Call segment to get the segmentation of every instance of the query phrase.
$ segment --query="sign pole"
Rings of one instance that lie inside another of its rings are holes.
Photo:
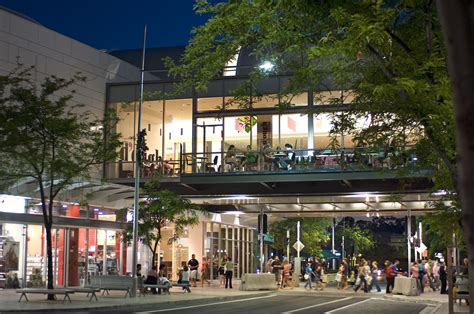
[[[297,242],[301,241],[300,240],[300,221],[297,221]],[[299,260],[300,256],[300,250],[297,250],[297,257]]]
[[[264,249],[263,245],[264,243],[263,232],[264,216],[264,212],[263,205],[260,209],[260,235],[259,233],[260,241],[260,273],[263,273],[264,258],[263,253]]]

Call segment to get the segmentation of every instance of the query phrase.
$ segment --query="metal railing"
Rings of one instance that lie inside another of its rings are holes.
[[[170,177],[186,175],[223,174],[231,174],[288,173],[333,172],[375,171],[401,169],[417,169],[418,158],[410,147],[402,149],[398,148],[363,148],[330,148],[308,149],[269,149],[227,152],[218,151],[191,153],[181,153],[179,159],[161,161],[145,161],[142,172],[142,178],[149,178],[157,176],[165,176]],[[133,162],[119,161],[120,162],[108,164],[107,179],[116,179],[133,178]]]

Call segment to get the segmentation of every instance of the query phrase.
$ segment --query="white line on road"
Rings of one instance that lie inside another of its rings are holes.
[[[218,302],[197,305],[187,306],[175,308],[162,309],[158,310],[153,310],[142,312],[134,312],[139,314],[150,313],[162,312],[173,311],[188,309],[202,307],[217,305],[224,304],[234,303],[248,301],[274,297],[277,295],[270,295],[268,296],[256,297],[244,299],[235,300]],[[195,301],[199,301],[197,298],[196,300],[192,300]]]
[[[317,304],[301,308],[292,310],[290,311],[284,312],[281,314],[287,314],[302,311],[313,308],[323,306],[325,305],[334,303],[352,299],[352,297],[346,297],[348,298],[339,299],[322,303]]]
[[[356,305],[364,303],[369,301],[372,299],[367,299],[354,303],[338,308],[324,313],[324,314],[328,314],[336,312],[340,310],[348,308],[353,306]]]

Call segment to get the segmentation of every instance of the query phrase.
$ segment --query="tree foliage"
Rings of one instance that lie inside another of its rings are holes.
[[[146,198],[139,202],[138,233],[141,241],[149,248],[153,255],[152,261],[152,265],[155,265],[156,257],[156,253],[159,243],[163,240],[162,233],[163,228],[170,225],[174,230],[173,236],[166,241],[170,243],[177,240],[184,234],[184,228],[198,224],[199,220],[198,212],[199,208],[197,205],[193,205],[188,199],[184,199],[180,197],[173,192],[165,189],[160,189],[159,181],[155,180],[146,183],[142,191]],[[124,240],[128,243],[133,239],[133,228],[130,224],[124,232]],[[119,216],[123,220],[130,211],[127,207],[119,211]]]
[[[290,249],[296,240],[296,229],[297,221],[300,221],[301,227],[300,240],[304,245],[302,252],[312,256],[321,256],[322,252],[322,245],[326,243],[329,240],[330,236],[328,229],[331,225],[331,218],[307,217],[294,217],[274,222],[270,226],[270,234],[274,236],[275,242],[271,245],[276,249],[286,253],[286,240],[287,230],[290,230]]]
[[[53,223],[53,206],[55,199],[60,192],[79,179],[83,180],[91,175],[93,170],[97,170],[96,166],[102,165],[106,161],[116,160],[118,146],[120,147],[119,135],[111,131],[116,120],[112,115],[107,114],[103,117],[96,117],[81,104],[74,104],[72,100],[74,92],[70,90],[74,84],[85,79],[77,75],[70,79],[64,79],[54,76],[48,76],[40,83],[34,80],[31,68],[20,67],[8,74],[0,76],[0,167],[0,177],[5,185],[22,180],[33,181],[39,194],[46,234],[48,270],[48,288],[53,289],[52,249],[51,230]]]
[[[405,152],[392,158],[392,165],[404,163],[408,154],[414,152],[418,157],[418,165],[433,169],[434,190],[446,190],[448,194],[439,204],[449,211],[451,201],[456,201],[458,194],[457,182],[458,177],[453,106],[446,63],[445,49],[436,6],[432,0],[339,0],[329,1],[299,0],[295,1],[277,0],[231,1],[213,4],[205,0],[197,0],[195,7],[197,14],[211,14],[207,23],[197,28],[179,64],[167,59],[171,74],[181,79],[179,90],[192,87],[202,91],[212,79],[221,73],[224,65],[242,48],[260,63],[271,61],[275,66],[269,74],[256,67],[252,70],[246,83],[234,91],[238,100],[248,95],[261,95],[257,83],[270,75],[291,74],[289,81],[275,100],[275,106],[281,111],[290,106],[292,97],[306,91],[343,91],[334,94],[328,102],[332,107],[331,117],[333,145],[338,146],[338,136],[343,133],[352,138],[355,146],[391,147]],[[323,106],[317,106],[312,113],[317,114],[325,110]],[[316,92],[315,101],[320,101]]]

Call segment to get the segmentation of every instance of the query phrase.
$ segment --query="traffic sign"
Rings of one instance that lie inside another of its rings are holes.
[[[293,246],[294,249],[298,252],[300,252],[305,247],[303,243],[302,242],[298,240],[298,241],[295,242]]]

